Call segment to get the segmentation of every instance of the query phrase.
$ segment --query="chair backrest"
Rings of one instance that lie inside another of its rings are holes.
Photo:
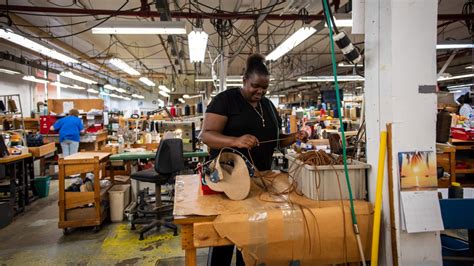
[[[183,149],[183,144],[181,139],[166,139],[161,141],[155,159],[155,171],[161,174],[174,174],[185,168],[184,164]]]

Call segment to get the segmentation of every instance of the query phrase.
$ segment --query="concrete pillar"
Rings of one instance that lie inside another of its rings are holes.
[[[398,152],[419,150],[420,151],[435,150],[436,94],[419,94],[418,85],[436,85],[436,51],[435,47],[437,39],[437,1],[427,0],[365,0],[365,92],[367,136],[367,158],[372,167],[369,176],[369,197],[372,202],[375,197],[376,175],[380,131],[386,130],[386,123],[392,122],[393,142],[393,166],[395,213],[395,224],[397,240],[399,265],[441,265],[441,248],[439,232],[408,234],[401,230],[400,219],[398,159]],[[392,265],[388,187],[386,170],[384,188],[380,254],[379,265]]]

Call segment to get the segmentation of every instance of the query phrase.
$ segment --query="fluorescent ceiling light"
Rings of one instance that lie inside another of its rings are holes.
[[[269,61],[274,61],[276,60],[285,54],[290,51],[312,35],[317,31],[314,27],[303,27],[294,33],[274,50],[269,54],[266,56],[266,60]]]
[[[130,101],[132,99],[129,97],[123,97],[124,100]]]
[[[70,71],[63,71],[65,72],[61,72],[60,75],[68,78],[72,79],[88,84],[96,84],[98,83],[94,81],[77,75]]]
[[[334,23],[335,23],[337,27],[352,27],[353,25],[353,20],[350,18],[342,18],[336,19],[338,18],[334,17]],[[325,23],[325,27],[328,27],[327,24],[328,23]]]
[[[139,78],[139,80],[140,81],[146,85],[149,86],[155,86],[156,84],[152,81],[146,77],[143,77]]]
[[[205,53],[207,45],[208,38],[208,34],[203,31],[200,29],[196,29],[194,30],[188,34],[188,46],[190,58],[190,62],[192,63],[197,62],[204,62],[205,58]]]
[[[100,91],[90,88],[87,90],[87,92],[95,94],[98,94],[99,92]]]
[[[183,97],[185,99],[189,99],[190,97],[190,95],[186,94],[184,94]]]
[[[243,85],[243,83],[227,83],[226,86],[229,87],[242,87]]]
[[[334,77],[332,76],[305,76],[298,78],[297,82],[334,82]],[[366,80],[363,77],[355,75],[345,75],[343,76],[338,76],[337,78],[339,82],[350,81],[362,81]]]
[[[164,91],[159,91],[158,93],[163,96],[166,97],[170,97],[170,95]]]
[[[66,88],[70,88],[80,90],[85,90],[85,88],[77,85],[75,84],[72,85],[68,84],[61,83],[56,81],[57,82],[50,83],[53,85],[60,87]]]
[[[464,68],[466,69],[473,69],[473,65],[471,65],[466,67]]]
[[[0,68],[0,73],[4,73],[12,75],[18,74],[22,74],[22,72],[17,70],[7,68],[3,67]]]
[[[118,90],[118,88],[113,86],[109,84],[105,84],[107,85],[104,85],[104,88],[114,91]]]
[[[462,75],[446,77],[440,77],[439,76],[438,81],[445,81],[450,80],[461,79],[465,78],[474,77],[474,74],[466,74]]]
[[[53,49],[47,47],[37,42],[35,42],[29,39],[15,33],[8,29],[0,29],[0,37],[16,44],[24,47],[33,51],[54,59],[61,61],[65,63],[79,63],[77,60],[64,54],[60,53]]]
[[[213,79],[211,78],[197,78],[196,77],[195,82],[213,82]]]
[[[28,81],[39,83],[46,84],[50,82],[49,80],[41,78],[38,78],[34,76],[23,76],[23,78],[21,79]]]
[[[356,65],[352,64],[349,64],[344,62],[340,62],[338,65],[338,67],[350,67],[352,68]],[[363,64],[357,64],[357,67],[363,67]]]
[[[474,83],[469,83],[471,84],[463,84],[457,85],[447,86],[448,90],[456,89],[461,88],[467,87],[474,86]]]
[[[120,88],[110,85],[112,84],[107,84],[103,86],[105,87],[104,88],[114,91],[116,91],[121,93],[125,93],[128,91],[122,88]]]
[[[158,87],[160,91],[166,92],[169,93],[172,91],[169,89],[164,85],[159,85]]]
[[[93,34],[165,34],[169,35],[174,34],[186,34],[185,21],[109,21],[97,26],[91,29]],[[95,21],[90,23],[96,23]]]
[[[119,68],[123,71],[131,75],[138,76],[141,74],[136,70],[130,66],[122,60],[117,58],[114,58],[110,60],[110,63]]]
[[[137,94],[132,94],[131,96],[134,98],[140,99],[144,99],[145,97],[141,95]]]
[[[182,98],[177,99],[182,103],[185,103],[185,100]]]
[[[160,105],[164,105],[164,101],[160,99],[157,99],[157,100],[159,104]]]
[[[472,49],[474,48],[474,44],[470,40],[466,41],[461,40],[457,40],[455,41],[443,41],[441,42],[436,45],[436,49],[440,50],[443,49]]]
[[[230,76],[226,77],[226,82],[242,82],[243,80],[243,76]],[[195,82],[211,82],[215,81],[213,79],[209,77],[204,77],[206,78],[197,78],[196,77]],[[269,80],[272,81],[273,81],[276,79],[272,76],[270,76]],[[219,79],[216,79],[216,82],[219,83]]]
[[[242,82],[243,80],[243,76],[228,76],[226,79],[227,82]]]

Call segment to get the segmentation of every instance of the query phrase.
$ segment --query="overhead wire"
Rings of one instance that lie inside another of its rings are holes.
[[[195,1],[197,3],[193,3],[194,1],[189,1],[191,5],[192,5],[199,11],[203,13],[207,13],[207,12],[201,9],[199,5],[201,5],[205,7],[214,11],[218,11],[225,14],[236,14],[240,15],[245,14],[255,14],[255,12],[260,12],[268,9],[269,8],[274,7],[283,3],[285,3],[285,1],[279,1],[275,4],[268,6],[264,8],[254,9],[249,10],[251,11],[229,11],[218,9],[197,1]],[[274,11],[284,10],[283,9],[282,7],[281,9],[275,10]]]
[[[41,36],[43,37],[34,36],[30,34],[25,32],[15,25],[15,23],[13,23],[13,26],[20,32],[26,36],[29,37],[41,39],[54,39],[71,37],[88,31],[95,27],[96,27],[104,23],[114,16],[115,15],[110,15],[102,20],[102,21],[86,29],[82,30],[81,31],[65,35],[59,36]],[[116,12],[120,11],[128,4],[129,0],[125,0],[125,2]]]

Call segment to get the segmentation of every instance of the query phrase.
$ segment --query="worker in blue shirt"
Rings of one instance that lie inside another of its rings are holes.
[[[68,116],[60,119],[53,125],[54,130],[59,132],[59,140],[61,145],[62,151],[64,157],[78,152],[80,137],[80,135],[84,130],[82,122],[80,118],[78,118],[79,114],[78,110],[74,109],[71,109]]]

